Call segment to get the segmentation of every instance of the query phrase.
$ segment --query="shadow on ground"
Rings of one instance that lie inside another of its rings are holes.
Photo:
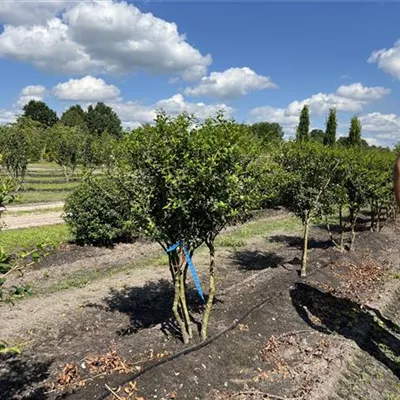
[[[27,399],[42,400],[47,399],[46,390],[42,382],[48,378],[51,361],[41,362],[35,360],[26,355],[0,355],[0,399],[8,400],[17,399]]]
[[[399,333],[400,329],[396,324],[381,315],[379,311],[367,306],[363,306],[346,298],[341,298],[303,283],[297,283],[290,293],[293,305],[303,320],[313,328],[321,332],[329,334],[335,332],[353,341],[363,350],[367,352],[391,370],[400,379],[400,340],[392,333]]]
[[[286,243],[288,246],[297,248],[302,249],[303,245],[303,240],[300,236],[280,235],[276,235],[269,238],[269,242],[282,243]],[[308,242],[308,249],[316,248],[320,248],[325,249],[333,246],[331,240],[317,240],[311,237]]]
[[[107,311],[116,311],[127,314],[130,319],[129,326],[116,332],[122,336],[133,334],[141,330],[153,327],[161,323],[161,329],[165,334],[180,338],[180,331],[172,315],[172,307],[174,291],[172,283],[164,278],[156,282],[148,282],[144,286],[128,287],[121,290],[111,290],[109,296],[105,299]],[[196,313],[202,310],[204,306],[196,289],[192,288],[187,288],[187,300],[188,308],[190,313]],[[91,303],[90,307],[105,308]]]
[[[284,258],[276,254],[277,253],[258,251],[236,251],[232,257],[233,261],[237,264],[239,270],[245,270],[252,271],[263,270],[269,268],[275,268],[279,265],[284,262]]]

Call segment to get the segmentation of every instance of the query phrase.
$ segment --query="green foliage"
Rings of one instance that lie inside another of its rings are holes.
[[[283,190],[283,202],[286,207],[297,215],[304,223],[309,219],[316,216],[321,215],[323,207],[326,190],[331,180],[332,173],[337,167],[339,163],[337,159],[333,157],[329,149],[317,143],[306,143],[290,142],[284,145],[281,161],[283,167],[287,173],[287,183]]]
[[[122,130],[121,121],[118,116],[113,110],[112,108],[107,106],[104,103],[98,102],[95,107],[89,106],[85,116],[85,120],[87,128],[90,134],[99,136],[105,132],[117,138],[122,138]]]
[[[329,115],[326,124],[326,130],[324,140],[324,144],[327,145],[333,146],[334,145],[336,141],[337,122],[336,113],[336,109],[332,107],[329,111]]]
[[[81,152],[83,133],[79,128],[66,126],[61,123],[58,123],[48,130],[47,157],[48,155],[49,160],[54,161],[63,168],[64,174],[67,180],[73,175],[78,163]]]
[[[65,206],[65,214],[64,218],[71,232],[78,243],[85,244],[110,245],[119,241],[125,241],[132,238],[132,234],[128,222],[130,218],[130,205],[119,195],[118,188],[114,182],[107,178],[97,178],[91,177],[86,180],[73,192],[68,196]]]
[[[85,133],[82,144],[81,161],[83,166],[90,171],[92,171],[97,167],[103,166],[109,169],[114,162],[113,151],[116,141],[115,137],[108,133],[109,132],[105,132],[97,136],[93,136]]]
[[[317,143],[324,144],[325,142],[325,135],[326,135],[324,131],[320,129],[312,129],[310,133],[310,140]]]
[[[284,133],[283,129],[281,125],[277,123],[263,122],[259,122],[251,125],[250,128],[253,133],[261,140],[265,143],[271,143],[281,142],[283,139]]]
[[[354,116],[351,120],[348,139],[348,145],[351,146],[360,146],[361,144],[361,129],[362,131],[361,123],[358,117]]]
[[[203,124],[192,127],[197,121],[185,113],[173,119],[163,114],[158,114],[155,126],[149,126],[136,130],[135,134],[126,138],[124,145],[126,155],[121,157],[117,174],[123,191],[132,203],[132,221],[142,234],[167,245],[183,240],[192,248],[196,248],[209,237],[215,237],[223,227],[246,214],[255,203],[255,196],[257,192],[257,181],[255,177],[257,150],[256,142],[252,139],[246,127],[224,119],[222,115],[207,119]]]
[[[29,118],[34,121],[41,123],[44,127],[50,127],[58,122],[58,118],[56,112],[50,108],[49,108],[47,104],[42,101],[30,100],[23,108],[24,113],[23,116]]]
[[[63,113],[60,119],[60,120],[63,124],[63,125],[71,127],[77,127],[82,129],[86,129],[85,114],[85,112],[80,105],[76,105],[72,106]]]
[[[9,175],[14,181],[17,187],[20,185],[26,173],[30,148],[28,134],[27,136],[27,131],[16,124],[5,126],[0,128],[0,138],[1,162]]]
[[[296,140],[300,142],[308,142],[309,140],[309,132],[310,124],[309,109],[308,105],[304,105],[304,106],[301,111],[299,120],[299,124],[296,131]]]

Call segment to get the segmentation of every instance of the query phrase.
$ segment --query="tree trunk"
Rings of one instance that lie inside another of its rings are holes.
[[[344,222],[343,221],[342,206],[340,206],[339,210],[339,214],[340,232],[340,251],[343,252],[344,250],[344,243],[345,227],[346,227]]]
[[[335,247],[339,248],[339,246],[335,240],[334,239],[333,235],[327,215],[325,215],[325,222],[330,239],[331,242]]]
[[[350,208],[350,214],[351,228],[350,243],[349,250],[353,250],[354,246],[355,238],[356,237],[355,230],[356,223],[357,217],[357,212],[359,211],[352,209],[354,208]]]
[[[328,218],[328,216],[327,215],[323,216],[325,217],[325,222],[329,236],[332,243],[335,244],[335,243],[331,229],[330,224]]]
[[[376,218],[375,208],[373,204],[372,203],[370,208],[371,212],[371,220],[370,231],[374,231],[375,223],[375,216]]]
[[[377,211],[378,209],[377,214],[376,231],[379,232],[380,230],[380,221],[382,214],[382,208],[383,207],[379,206],[377,207]]]
[[[192,336],[192,330],[189,312],[187,307],[186,296],[185,274],[182,270],[180,273],[180,304],[183,316],[184,316],[185,324],[187,329],[188,335],[191,340]]]
[[[174,282],[174,287],[175,291],[174,296],[173,307],[172,309],[175,317],[179,325],[181,331],[182,339],[184,344],[188,344],[189,342],[189,335],[186,329],[186,326],[179,313],[178,308],[180,301],[180,283],[181,281],[180,276],[182,275],[181,271],[178,270],[175,275]]]
[[[303,247],[302,258],[300,276],[305,277],[307,273],[307,269],[308,243],[309,230],[310,218],[308,214],[307,216],[304,225]]]
[[[215,260],[215,253],[214,244],[213,240],[205,242],[209,249],[210,260],[209,275],[209,292],[205,310],[203,316],[201,332],[201,336],[204,341],[207,337],[207,333],[209,318],[211,312],[216,291],[216,282],[215,277],[216,273]]]

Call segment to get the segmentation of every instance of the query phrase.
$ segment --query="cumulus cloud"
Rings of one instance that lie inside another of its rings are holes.
[[[49,19],[53,17],[72,3],[65,0],[38,0],[36,1],[32,0],[28,1],[24,0],[9,0],[5,1],[3,0],[0,4],[0,23],[4,24],[19,25],[40,24],[44,23]]]
[[[378,100],[387,95],[392,91],[387,88],[378,86],[376,87],[365,87],[359,82],[348,85],[342,85],[337,89],[336,94],[345,98],[347,98],[364,101],[371,101]]]
[[[247,67],[241,68],[231,68],[221,72],[213,72],[208,76],[203,77],[199,83],[199,84],[193,87],[187,87],[184,92],[187,96],[198,96],[211,97],[223,99],[231,99],[246,95],[253,91],[277,88],[277,84],[273,83],[270,77],[260,75],[256,74],[253,70]]]
[[[350,112],[360,112],[365,106],[373,101],[379,100],[390,93],[390,89],[378,86],[379,87],[367,87],[358,82],[348,85],[342,85],[337,89],[335,93],[318,93],[301,101],[294,101],[287,106],[286,113],[289,115],[298,115],[301,109],[305,104],[309,104],[310,112],[319,115],[326,113],[331,107],[335,107],[337,111]]]
[[[181,75],[186,81],[199,79],[206,74],[208,65],[212,62],[211,55],[203,55],[186,41],[185,35],[180,34],[176,24],[158,18],[149,13],[143,13],[136,7],[125,2],[111,1],[90,1],[77,3],[64,10],[59,17],[54,17],[41,24],[15,25],[5,25],[4,30],[0,37],[0,57],[8,58],[31,63],[40,69],[60,73],[84,74],[99,73],[125,73],[141,70],[154,74],[164,74]]]
[[[103,101],[117,98],[120,94],[120,90],[115,86],[106,84],[104,80],[90,76],[85,76],[84,78],[78,79],[71,79],[66,82],[57,84],[53,89],[52,92],[58,99],[72,101]]]
[[[400,79],[400,40],[397,40],[392,48],[385,48],[378,50],[373,51],[371,55],[368,60],[369,63],[376,63],[380,69],[398,79]]]
[[[335,107],[338,111],[353,112],[357,112],[361,111],[365,102],[353,99],[343,97],[333,94],[318,93],[312,96],[301,101],[294,101],[290,103],[285,111],[287,115],[299,115],[300,111],[304,105],[308,105],[311,113],[319,115],[326,113],[331,107]]]
[[[362,125],[363,137],[371,144],[376,144],[390,146],[400,141],[400,117],[395,114],[386,114],[378,112],[374,112],[360,116],[360,121]]]
[[[185,111],[191,114],[195,114],[201,120],[216,114],[220,110],[224,111],[227,116],[232,116],[234,109],[222,103],[218,104],[207,104],[200,102],[196,103],[186,101],[183,95],[178,94],[169,98],[160,100],[151,105],[145,105],[136,101],[122,102],[124,101],[109,102],[108,105],[112,107],[116,112],[125,126],[134,128],[144,123],[151,123],[155,118],[157,110],[163,109],[170,115],[175,116]]]
[[[16,117],[15,113],[9,110],[1,109],[0,110],[0,125],[4,125],[10,123],[15,122],[16,118]]]
[[[47,89],[44,86],[40,85],[30,85],[23,88],[15,105],[16,108],[21,108],[30,101],[33,100],[39,101],[43,100],[47,93]]]

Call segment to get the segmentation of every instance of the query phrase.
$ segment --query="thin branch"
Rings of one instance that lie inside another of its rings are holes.
[[[113,396],[114,397],[119,400],[123,400],[122,397],[121,397],[112,389],[106,384],[105,385],[106,388]]]

